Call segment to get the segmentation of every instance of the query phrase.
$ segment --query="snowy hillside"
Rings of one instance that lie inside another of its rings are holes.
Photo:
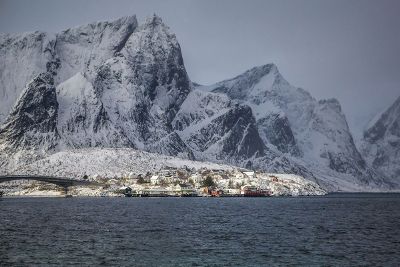
[[[327,193],[319,186],[315,183],[297,175],[292,174],[272,173],[257,173],[258,177],[253,178],[250,182],[247,178],[237,178],[235,174],[242,174],[243,169],[231,166],[183,159],[145,152],[129,148],[109,149],[92,148],[90,149],[83,149],[67,150],[53,154],[45,158],[28,165],[21,166],[11,172],[23,174],[52,175],[60,177],[68,177],[76,179],[81,179],[85,175],[95,180],[106,178],[112,183],[115,190],[127,183],[134,188],[143,188],[143,186],[137,184],[135,179],[139,174],[144,175],[157,173],[161,170],[169,169],[194,172],[197,175],[202,172],[208,173],[214,170],[218,173],[222,171],[231,178],[220,182],[221,186],[226,185],[230,179],[249,183],[264,186],[266,181],[275,196],[283,195],[287,196],[312,195],[323,195]],[[54,186],[32,184],[32,182],[25,182],[17,181],[6,185],[2,189],[8,195],[45,195],[60,194]],[[113,189],[91,188],[82,189],[76,188],[69,189],[81,196],[99,196],[103,193],[108,192]],[[144,187],[150,187],[153,185],[148,184]],[[156,189],[159,185],[154,186]]]
[[[99,175],[103,177],[127,177],[130,173],[139,174],[145,174],[148,172],[154,172],[166,167],[170,167],[181,168],[185,167],[199,169],[203,167],[209,169],[233,170],[234,167],[226,165],[216,164],[208,162],[193,161],[189,160],[156,154],[128,148],[110,149],[91,148],[85,149],[67,150],[53,154],[43,159],[34,162],[26,166],[21,166],[16,170],[10,172],[21,173],[31,173],[41,175],[47,175],[49,174],[57,176],[66,177],[70,176],[77,177],[83,177],[85,174],[89,176]]]

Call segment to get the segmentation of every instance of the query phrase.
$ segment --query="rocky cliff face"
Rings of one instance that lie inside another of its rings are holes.
[[[353,184],[361,186],[381,186],[385,182],[375,175],[368,167],[355,146],[353,139],[348,127],[346,119],[337,100],[333,99],[317,101],[305,90],[291,86],[282,76],[274,64],[269,64],[254,68],[234,78],[209,86],[198,87],[199,90],[223,93],[243,104],[250,106],[254,114],[258,131],[266,146],[276,150],[315,173],[320,180],[333,190],[335,187],[340,188],[340,177]]]
[[[179,45],[174,34],[172,34],[167,26],[163,24],[160,18],[155,16],[150,18],[142,25],[137,28],[128,39],[118,55],[108,60],[99,67],[94,83],[94,87],[97,91],[107,113],[114,124],[123,130],[125,134],[135,147],[147,150],[173,130],[171,124],[182,103],[192,88],[184,66]]]
[[[365,157],[368,163],[372,165],[380,174],[388,176],[392,182],[398,185],[400,184],[400,96],[386,111],[376,117],[370,124],[364,133],[364,136],[361,148],[362,153]]]
[[[284,155],[274,148],[267,145],[260,136],[257,123],[252,108],[245,104],[240,103],[236,100],[230,98],[225,94],[209,92],[200,89],[196,89],[191,92],[183,103],[173,122],[173,126],[175,130],[181,138],[190,148],[197,159],[219,162],[223,162],[252,169],[266,170],[276,172],[297,173],[305,176],[314,180],[313,174],[298,163],[290,160]]]
[[[0,164],[6,165],[25,151],[45,153],[51,153],[67,149],[92,147],[109,148],[125,147],[192,159],[212,161],[272,172],[297,173],[319,182],[330,190],[384,187],[384,181],[375,178],[356,149],[339,103],[335,100],[317,101],[305,90],[291,86],[282,76],[275,65],[270,64],[254,68],[232,79],[209,86],[200,86],[192,84],[186,72],[179,44],[175,36],[159,17],[153,15],[140,25],[132,15],[112,22],[99,22],[67,30],[53,35],[38,32],[25,34],[0,35],[0,56],[4,59],[0,63],[0,123],[4,122],[0,132]]]
[[[176,126],[178,112],[185,113],[181,107],[192,90],[192,85],[186,73],[179,45],[175,36],[159,17],[153,16],[138,26],[135,17],[123,18],[113,22],[95,23],[64,31],[49,38],[51,47],[45,50],[37,48],[42,44],[34,42],[30,51],[20,57],[24,57],[31,53],[46,54],[45,63],[35,70],[47,70],[47,76],[54,81],[53,89],[56,97],[53,101],[58,107],[54,114],[54,132],[58,133],[51,146],[42,148],[49,153],[70,148],[101,147],[130,147],[170,155],[193,159],[198,158],[205,159],[209,157],[217,161],[231,160],[235,162],[260,153],[264,149],[255,127],[251,109],[245,106],[234,106],[221,115],[190,139],[182,135]],[[27,134],[19,124],[7,124],[8,132],[18,132],[22,137],[18,139],[10,138],[13,142],[3,143],[4,151],[18,151]],[[14,78],[10,80],[4,90],[8,92],[18,85]],[[41,140],[23,145],[34,150],[39,148]],[[199,151],[193,148],[206,140],[204,136],[210,137]],[[32,96],[29,100],[33,109],[38,102]],[[214,147],[213,153],[209,154],[205,152],[205,146]],[[19,116],[10,113],[7,121]],[[26,76],[34,77],[35,73],[26,71]],[[17,106],[21,105],[21,99],[15,99]],[[36,121],[32,121],[33,127],[37,127]],[[190,127],[194,127],[194,122],[190,120]],[[50,36],[42,32],[42,36]],[[6,43],[3,51],[7,51]],[[11,101],[4,98],[3,102]]]
[[[89,75],[95,73],[94,70],[106,60],[113,56],[121,50],[126,41],[137,27],[137,21],[135,16],[131,16],[122,18],[112,22],[100,22],[69,29],[57,34],[52,34],[38,31],[30,33],[16,34],[0,34],[0,85],[0,123],[4,122],[5,119],[23,89],[28,82],[39,74],[48,71],[54,74],[55,85],[57,85],[73,76],[79,72],[83,72]]]
[[[59,107],[57,127],[59,133],[62,138],[61,146],[65,148],[104,147],[135,147],[132,143],[121,129],[114,125],[109,116],[106,110],[99,94],[83,73],[80,72],[57,86],[57,98],[59,103]]]
[[[47,151],[54,149],[59,138],[56,126],[57,122],[58,103],[52,75],[48,73],[42,73],[32,80],[23,91],[15,106],[8,117],[6,121],[0,128],[0,146],[7,151],[8,149],[21,150],[29,150],[34,147],[38,147],[38,149]]]
[[[34,33],[16,34],[0,34],[0,119],[0,123],[3,123],[10,112],[17,99],[29,81],[39,74],[47,71],[46,67],[47,63],[51,60],[55,42],[54,37],[48,34],[40,32],[32,32]]]

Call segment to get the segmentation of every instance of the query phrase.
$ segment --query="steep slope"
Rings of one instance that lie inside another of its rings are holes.
[[[4,122],[15,102],[29,81],[39,74],[47,71],[48,62],[51,61],[54,49],[55,37],[49,34],[41,32],[32,32],[34,33],[14,34],[0,34],[0,120],[0,124]]]
[[[238,103],[236,100],[232,100],[224,94],[205,92],[201,90],[195,90],[189,94],[173,122],[173,127],[185,142],[192,149],[194,154],[197,159],[228,163],[247,168],[262,170],[270,172],[276,172],[295,173],[300,174],[310,179],[314,179],[313,174],[301,165],[290,160],[277,150],[266,146],[259,134],[252,110],[249,106]]]
[[[317,101],[305,90],[291,86],[282,76],[274,64],[270,64],[256,67],[232,79],[220,82],[214,85],[196,87],[200,90],[224,93],[231,98],[250,106],[255,116],[258,131],[266,146],[274,148],[285,154],[300,164],[305,166],[315,173],[319,179],[331,189],[340,188],[340,180],[362,186],[381,186],[384,182],[371,173],[357,149],[338,101],[334,99]]]
[[[179,45],[175,37],[159,17],[153,16],[133,31],[118,48],[118,53],[103,62],[96,60],[94,67],[73,66],[81,71],[57,87],[58,97],[61,105],[59,122],[58,126],[61,135],[67,138],[69,147],[88,147],[92,146],[113,147],[132,147],[175,155],[183,153],[190,157],[192,153],[176,135],[165,137],[172,134],[171,122],[181,104],[190,90],[190,83],[184,67]],[[160,140],[162,148],[156,146]],[[81,26],[80,31],[89,28]]]
[[[236,167],[206,162],[202,162],[151,153],[146,152],[129,148],[86,148],[84,149],[77,149],[61,151],[27,165],[22,166],[14,171],[17,173],[29,173],[42,175],[46,175],[50,174],[63,177],[73,176],[78,177],[82,177],[86,174],[91,176],[98,175],[105,177],[126,177],[133,173],[135,175],[142,173],[154,172],[166,167],[186,168],[193,168],[198,169],[202,168],[228,170],[232,170]]]
[[[139,26],[129,38],[119,55],[108,60],[103,64],[99,66],[93,85],[98,93],[106,111],[113,122],[124,131],[129,140],[138,148],[148,150],[157,142],[172,132],[171,122],[191,89],[191,85],[185,69],[179,45],[174,34],[170,32],[169,28],[156,15],[146,20],[144,24]],[[176,136],[170,139],[174,140]]]
[[[33,79],[24,90],[16,105],[8,117],[4,125],[0,126],[0,144],[1,148],[16,150],[28,150],[33,147],[37,147],[45,151],[50,150],[55,148],[57,140],[59,137],[56,127],[57,119],[58,104],[56,96],[56,92],[52,75],[48,73],[42,73]]]
[[[50,152],[55,150],[59,140],[59,136],[56,128],[57,120],[58,105],[52,73],[41,73],[30,82],[23,91],[12,111],[4,124],[0,126],[0,166],[3,172],[18,165],[33,161]]]
[[[195,152],[197,158],[207,159],[212,158],[220,160],[234,160],[247,159],[253,156],[264,154],[264,146],[257,132],[254,119],[250,108],[231,101],[226,97],[221,95],[196,91],[189,95],[173,122],[175,128],[181,137]]]
[[[57,34],[52,34],[38,31],[30,33],[14,34],[0,34],[0,85],[0,123],[4,122],[5,119],[23,89],[28,82],[39,74],[47,71],[51,72],[55,75],[54,80],[57,85],[81,71],[86,72],[90,75],[97,66],[120,51],[128,38],[137,26],[137,21],[135,16],[129,16],[110,22],[100,22],[66,30]]]
[[[56,78],[56,85],[64,81],[79,72],[85,73],[90,79],[94,78],[96,68],[107,60],[118,54],[121,50],[138,25],[137,21],[135,16],[128,16],[109,22],[97,22],[65,30],[60,33],[56,34],[56,44],[54,48],[55,57],[59,60],[60,64],[58,70],[58,74]]]
[[[373,121],[371,121],[370,125],[364,133],[361,149],[362,153],[371,165],[382,174],[388,176],[393,183],[400,185],[400,96],[385,112],[381,114]]]
[[[57,99],[60,106],[57,116],[57,130],[60,135],[56,149],[90,147],[94,146],[109,147],[134,147],[151,151],[194,158],[192,152],[172,129],[171,123],[180,106],[190,91],[191,85],[184,66],[179,45],[174,34],[155,14],[138,27],[135,16],[122,18],[112,22],[101,22],[66,30],[53,36],[50,48],[41,48],[42,44],[36,41],[15,59],[8,62],[11,67],[2,66],[6,69],[23,69],[18,62],[20,58],[24,59],[29,55],[34,55],[43,61],[43,65],[31,67],[19,75],[10,77],[0,77],[4,84],[4,92],[11,97],[1,99],[0,104],[8,104],[16,100],[19,91],[20,81],[19,77],[30,77],[44,68],[53,77],[57,90]],[[8,38],[2,45],[2,54],[14,48],[16,41],[28,34],[22,34],[19,38],[16,34],[13,39]],[[18,46],[14,49],[18,51],[24,49]],[[34,148],[39,142],[29,144]],[[49,36],[44,33],[38,36]],[[32,107],[36,102],[32,99]],[[1,74],[7,75],[7,71]]]
[[[85,78],[83,73],[79,73],[57,86],[57,97],[59,104],[59,109],[57,125],[58,132],[62,138],[64,147],[68,148],[95,147],[99,146],[112,147],[133,147],[133,145],[125,135],[121,129],[116,128],[110,119],[98,94],[95,90],[90,82]]]

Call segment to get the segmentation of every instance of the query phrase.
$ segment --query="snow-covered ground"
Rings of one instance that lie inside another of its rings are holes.
[[[84,175],[93,176],[97,175],[110,178],[119,177],[127,177],[130,173],[141,174],[157,171],[165,167],[170,167],[181,168],[185,167],[198,169],[203,167],[210,169],[221,169],[226,170],[235,168],[231,166],[218,164],[207,162],[194,161],[178,158],[127,148],[91,148],[87,149],[67,150],[53,154],[45,158],[24,166],[18,166],[11,172],[25,174],[52,175],[66,177],[83,177]]]

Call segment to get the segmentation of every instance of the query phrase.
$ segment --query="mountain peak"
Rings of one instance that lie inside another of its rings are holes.
[[[255,68],[250,69],[250,71],[259,70],[265,71],[266,73],[275,72],[279,72],[278,69],[277,65],[274,63],[270,63],[266,64],[254,67]]]
[[[232,80],[235,79],[242,77],[248,76],[261,78],[262,77],[269,74],[279,74],[279,71],[277,67],[274,63],[269,63],[263,65],[254,67],[248,70],[232,79]]]
[[[160,16],[159,16],[155,13],[153,13],[153,15],[147,17],[144,24],[156,26],[157,25],[163,24],[163,22]]]
[[[273,63],[263,65],[254,67],[235,77],[227,80],[222,81],[212,86],[205,87],[205,88],[201,90],[210,90],[221,93],[222,92],[228,94],[231,98],[238,99],[243,99],[249,97],[249,96],[253,97],[257,95],[263,94],[273,86],[274,84],[284,80],[280,74],[277,67],[274,63]]]
[[[368,129],[364,132],[363,141],[361,148],[362,153],[366,159],[376,170],[390,178],[392,182],[400,186],[400,163],[400,96],[387,110],[378,116],[374,122],[372,122]]]
[[[61,33],[65,34],[68,33],[83,32],[83,36],[86,32],[86,34],[90,32],[95,32],[104,30],[106,28],[112,28],[117,30],[122,27],[130,27],[134,28],[136,27],[138,22],[137,21],[136,15],[129,15],[131,16],[126,16],[111,20],[99,21],[92,22],[85,24],[78,25],[64,30]]]
[[[333,109],[340,113],[342,112],[341,106],[339,101],[335,98],[331,98],[327,99],[323,99],[318,101],[319,104],[324,106],[328,106]]]
[[[145,31],[155,33],[160,33],[162,32],[170,37],[176,38],[175,35],[170,29],[163,21],[161,17],[154,13],[153,15],[147,17],[144,21],[144,22],[139,25],[138,31]]]
[[[364,132],[364,137],[370,141],[375,142],[383,138],[387,135],[392,136],[400,136],[400,121],[399,117],[400,113],[400,97],[398,97],[394,103],[384,112],[376,118],[374,122],[372,122],[368,129]]]

